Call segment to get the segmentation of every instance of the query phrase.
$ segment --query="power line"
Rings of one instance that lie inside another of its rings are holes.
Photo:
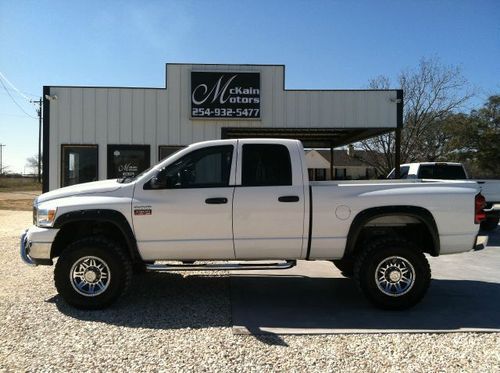
[[[27,112],[24,109],[14,98],[9,91],[5,85],[2,79],[0,79],[0,83],[9,96],[16,105],[22,111],[28,116],[34,119],[38,119]],[[1,76],[1,72],[0,74]]]
[[[4,80],[9,86],[26,100],[29,102],[30,102],[30,98],[27,96],[17,88],[14,84],[10,82],[2,72],[0,72],[0,79]],[[6,90],[8,89],[4,86],[4,87]]]
[[[39,97],[39,95],[31,94],[33,93],[24,92],[22,92],[26,95],[30,97],[37,98],[35,97]],[[9,89],[9,87],[6,88],[11,92],[18,92],[12,89]],[[4,92],[0,92],[1,93],[5,95],[5,93]]]

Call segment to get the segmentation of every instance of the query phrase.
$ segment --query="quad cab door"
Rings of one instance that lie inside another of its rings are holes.
[[[302,164],[299,152],[304,150],[297,141],[287,141],[282,144],[276,144],[276,140],[238,140],[238,160],[236,184],[233,205],[233,224],[235,253],[237,259],[294,259],[301,258],[304,247],[305,208],[309,206],[305,199],[305,195]]]
[[[140,253],[144,260],[176,259],[181,260],[214,259],[234,259],[232,223],[232,209],[235,174],[235,167],[232,162],[236,155],[236,140],[230,140],[220,145],[199,147],[182,156],[158,171],[153,177],[142,185],[136,184],[132,206],[133,225]]]

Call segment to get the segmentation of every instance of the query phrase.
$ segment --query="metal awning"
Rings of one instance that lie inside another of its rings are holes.
[[[382,134],[394,131],[396,128],[273,128],[251,127],[222,127],[221,139],[238,138],[276,138],[297,139],[302,141],[305,148],[318,148],[339,147]]]

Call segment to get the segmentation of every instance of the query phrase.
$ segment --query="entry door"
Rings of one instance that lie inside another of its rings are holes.
[[[302,175],[292,175],[291,159],[288,147],[284,145],[255,143],[244,143],[252,140],[240,140],[241,145],[240,158],[241,169],[239,185],[235,188],[233,207],[233,222],[235,251],[237,259],[291,259],[300,257],[303,245],[304,225],[304,209],[305,205]],[[291,142],[291,147],[297,143]]]
[[[146,260],[175,259],[183,260],[198,259],[234,259],[232,227],[232,207],[234,187],[229,186],[232,161],[235,145],[222,145],[202,148],[192,151],[173,163],[158,171],[154,178],[144,184],[136,187],[132,209],[134,227],[141,256]]]

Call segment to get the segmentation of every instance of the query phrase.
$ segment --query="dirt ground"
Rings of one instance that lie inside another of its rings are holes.
[[[14,191],[0,192],[0,210],[26,211],[31,211],[33,204],[33,200],[42,193],[38,190],[33,191]]]

